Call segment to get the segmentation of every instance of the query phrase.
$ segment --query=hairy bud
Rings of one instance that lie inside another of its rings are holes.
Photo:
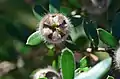
[[[50,67],[44,69],[40,69],[38,70],[32,75],[33,79],[38,79],[46,77],[48,79],[61,79],[60,74],[55,71],[55,70]]]
[[[44,38],[45,40],[51,43],[60,43],[66,39],[68,37],[69,33],[69,29],[71,25],[71,24],[68,18],[65,16],[61,14],[57,13],[53,14],[49,14],[45,15],[41,21],[40,20],[39,26],[39,30],[41,34]]]
[[[10,62],[6,61],[2,61],[4,62],[0,62],[0,76],[2,76],[6,74],[10,71],[16,68],[14,64]]]
[[[115,59],[116,68],[120,69],[120,47],[116,50],[114,59]]]
[[[83,9],[87,11],[88,13],[92,14],[97,15],[101,14],[107,10],[111,0],[81,0],[83,7]]]

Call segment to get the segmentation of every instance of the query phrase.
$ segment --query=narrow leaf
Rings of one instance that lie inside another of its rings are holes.
[[[112,47],[116,47],[118,43],[116,39],[112,36],[113,35],[103,29],[100,28],[98,29],[100,40],[106,44]]]
[[[47,11],[40,5],[34,5],[33,10],[33,12],[36,18],[40,21],[45,13],[47,13]]]
[[[45,77],[41,78],[38,79],[49,79]]]
[[[87,72],[85,72],[81,73],[74,78],[75,79],[101,79],[108,71],[109,70],[112,63],[112,57],[111,59],[110,57],[102,61],[96,65]]]
[[[73,52],[67,48],[66,48],[62,50],[61,60],[61,64],[62,72],[63,79],[73,79],[74,77],[75,61],[74,60]]]
[[[76,27],[82,25],[83,19],[82,17],[78,18],[73,17],[69,17],[71,21],[75,28]]]
[[[80,68],[84,68],[87,67],[87,61],[86,56],[84,57],[80,60]]]
[[[58,59],[57,57],[54,61],[53,59],[52,66],[52,67],[58,71],[60,68],[60,56],[58,56]]]
[[[80,71],[86,72],[91,68],[86,67],[85,68],[81,68]]]
[[[118,41],[120,38],[120,29],[119,31],[120,27],[120,12],[118,13],[117,13],[112,23],[112,32],[113,36],[115,36]]]
[[[35,32],[28,37],[26,44],[29,45],[35,45],[39,44],[43,41],[42,36],[41,36],[39,31],[37,31]]]
[[[56,65],[57,66],[56,60],[53,60],[52,65],[53,68],[56,69],[57,69]]]
[[[83,27],[84,25],[84,30],[88,38],[93,44],[93,45],[97,46],[99,42],[98,37],[96,26],[95,22],[93,22],[89,20],[85,19],[84,23]]]
[[[52,44],[47,44],[46,42],[47,49],[48,47],[48,51],[47,55],[50,56],[54,56],[55,48],[56,47]]]
[[[57,11],[57,14],[60,10],[60,0],[49,0],[49,9],[50,13],[56,13]]]

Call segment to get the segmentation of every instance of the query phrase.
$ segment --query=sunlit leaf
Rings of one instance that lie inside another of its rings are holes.
[[[85,67],[83,68],[79,68],[75,70],[75,76],[79,75],[80,73],[89,71],[90,68],[89,67]]]
[[[106,44],[112,47],[116,47],[118,43],[116,39],[112,36],[113,35],[103,29],[100,28],[98,29],[100,40]]]
[[[84,57],[80,60],[80,68],[88,67],[87,66],[87,61],[86,56]]]
[[[50,13],[56,13],[57,11],[57,14],[60,10],[60,0],[49,0],[49,9]]]
[[[109,70],[112,63],[112,57],[111,59],[110,57],[102,61],[96,65],[87,72],[85,72],[81,73],[74,78],[75,79],[101,79],[108,71]]]
[[[37,31],[35,32],[28,37],[26,44],[29,45],[35,45],[39,44],[43,41],[42,36],[41,36],[39,31]]]
[[[85,72],[89,70],[91,68],[87,67],[83,67],[85,68],[81,68],[80,71]]]
[[[38,79],[49,79],[45,77],[41,78]]]
[[[67,48],[66,48],[62,50],[61,60],[61,64],[62,74],[63,79],[73,79],[74,77],[75,63],[74,59],[73,52]]]

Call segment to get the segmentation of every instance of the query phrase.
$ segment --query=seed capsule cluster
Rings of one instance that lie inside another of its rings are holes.
[[[71,25],[71,24],[68,18],[61,14],[56,13],[54,14],[49,14],[45,15],[41,21],[40,20],[39,26],[39,30],[42,35],[46,41],[50,42],[51,43],[60,43],[66,39],[68,37],[69,33],[69,29]]]

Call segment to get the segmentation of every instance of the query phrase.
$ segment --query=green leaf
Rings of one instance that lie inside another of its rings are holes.
[[[39,31],[37,31],[35,32],[28,37],[26,44],[29,45],[35,45],[39,44],[43,41],[42,36],[41,36]]]
[[[48,12],[40,5],[34,5],[33,8],[33,12],[36,18],[40,21],[44,15],[45,14]]]
[[[73,79],[74,77],[75,64],[74,55],[73,57],[73,52],[67,48],[66,48],[62,50],[61,61],[61,65],[60,63],[61,66],[63,79]]]
[[[55,46],[52,44],[48,44],[46,43],[47,48],[49,49],[53,49]]]
[[[60,9],[60,13],[63,13],[65,16],[70,15],[71,11],[71,8],[61,6]]]
[[[74,42],[70,40],[66,40],[65,45],[65,46],[73,51],[74,51],[79,49],[79,46],[78,48]]]
[[[98,46],[99,42],[97,31],[96,27],[96,23],[89,20],[85,19],[84,23],[83,27],[84,25],[84,30],[88,38],[93,44],[94,46]]]
[[[100,28],[98,29],[100,40],[106,44],[112,47],[116,47],[118,43],[116,39],[108,32],[103,29]]]
[[[58,56],[58,58],[54,60],[53,59],[52,66],[52,67],[58,71],[60,68],[60,56]]]
[[[55,49],[54,48],[52,49],[48,49],[48,51],[47,55],[50,56],[54,56]]]
[[[87,67],[83,67],[85,68],[82,68],[79,70],[85,72],[89,70],[89,68]]]
[[[83,28],[80,26],[76,26],[78,27],[71,27],[70,31],[71,29],[70,36],[73,42],[75,42],[79,37],[83,35]]]
[[[70,18],[71,22],[74,26],[75,27],[81,26],[83,23],[83,17],[78,18],[74,17],[67,17]]]
[[[74,5],[75,7],[80,8],[81,6],[78,0],[68,0],[70,4]]]
[[[50,13],[59,13],[60,9],[60,0],[49,0],[49,9]]]
[[[49,79],[45,77],[41,78],[38,79]]]
[[[47,44],[46,42],[47,49],[48,47],[48,51],[47,55],[50,56],[54,56],[55,48],[56,47],[52,44]]]
[[[120,27],[120,12],[118,13],[117,13],[112,23],[112,32],[113,36],[115,36],[118,41],[120,38],[120,29],[119,31]]]
[[[80,68],[88,67],[87,66],[87,61],[86,56],[84,57],[80,60]]]
[[[57,66],[56,60],[53,60],[52,65],[53,68],[56,69],[57,69],[56,65]]]
[[[109,76],[105,79],[114,79],[114,77],[110,76]]]
[[[83,29],[85,28],[82,27],[82,23],[81,26],[71,27],[70,32],[70,36],[73,43],[73,45],[71,42],[71,45],[68,41],[67,44],[68,44],[67,47],[74,50],[74,49],[79,50],[81,50],[87,47],[88,47],[89,42],[86,36],[85,37],[85,33]]]
[[[103,60],[110,57],[108,53],[107,52],[97,51],[93,53],[95,54],[93,55],[95,55],[100,59],[98,60]]]
[[[85,72],[89,70],[91,68],[87,67],[83,67],[85,68],[79,68],[75,70],[75,75],[77,75],[81,73],[81,72]]]
[[[112,63],[112,57],[111,59],[110,57],[102,61],[96,65],[87,72],[85,72],[81,73],[74,78],[75,79],[101,79],[109,70]]]

